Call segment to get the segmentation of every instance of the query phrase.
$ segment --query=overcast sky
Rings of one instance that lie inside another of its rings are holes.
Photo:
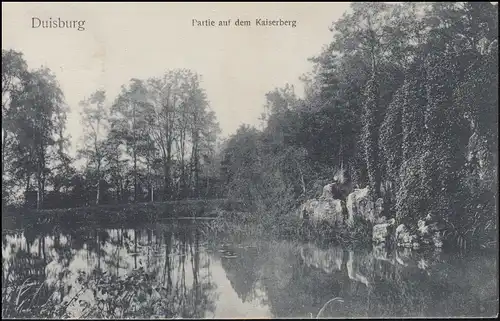
[[[211,106],[216,113],[224,136],[232,134],[241,123],[257,125],[265,100],[265,93],[288,82],[295,85],[301,95],[300,75],[311,70],[312,64],[306,59],[319,53],[322,46],[328,43],[332,36],[328,28],[348,9],[349,3],[309,3],[2,3],[2,49],[15,49],[23,52],[30,68],[49,67],[56,75],[71,110],[68,121],[68,129],[72,137],[73,152],[82,132],[78,102],[99,88],[106,89],[109,98],[114,98],[123,84],[127,84],[132,77],[144,79],[153,76],[158,76],[168,69],[188,68],[202,75],[202,85],[206,90]],[[32,17],[43,19],[85,20],[85,30],[32,28]],[[216,21],[230,18],[233,22],[238,18],[252,21],[252,27],[192,27],[192,19],[204,20],[211,19]],[[296,27],[257,27],[254,20],[259,18],[270,19],[296,20]]]

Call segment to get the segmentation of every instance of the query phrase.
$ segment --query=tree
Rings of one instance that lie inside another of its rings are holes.
[[[163,166],[164,192],[164,198],[173,198],[172,181],[172,169],[173,151],[175,139],[175,124],[177,108],[184,102],[184,96],[182,90],[184,82],[185,76],[184,72],[180,70],[166,72],[161,78],[150,78],[147,82],[148,94],[147,99],[150,109],[148,126],[150,127],[150,134],[155,144],[156,148],[160,151],[161,159]]]
[[[106,155],[105,152],[105,142],[107,127],[107,121],[108,113],[104,105],[106,98],[105,90],[96,90],[88,99],[84,100],[79,105],[83,107],[82,118],[84,127],[83,148],[79,150],[80,157],[85,158],[87,162],[86,169],[91,171],[91,175],[94,176],[96,191],[96,195],[95,204],[98,205],[101,198],[101,181],[103,177],[103,169]]]
[[[363,142],[365,153],[365,159],[367,167],[368,176],[372,193],[374,198],[378,198],[380,195],[381,173],[379,166],[380,166],[378,134],[378,127],[380,115],[379,94],[378,85],[374,74],[368,83],[365,95],[365,100],[363,113]]]
[[[384,159],[385,166],[381,165],[385,169],[382,171],[385,175],[386,181],[390,182],[388,187],[394,185],[386,195],[387,199],[393,201],[392,196],[393,189],[397,190],[399,181],[399,170],[402,160],[402,144],[403,142],[402,121],[404,105],[404,96],[408,88],[403,85],[394,96],[387,109],[384,120],[381,125],[380,130],[381,163]]]
[[[247,125],[243,125],[238,128],[236,133],[229,139],[223,152],[223,156],[221,164],[221,170],[222,182],[226,187],[226,195],[238,199],[242,199],[252,201],[256,200],[261,197],[259,190],[263,165],[259,153],[259,148],[260,132],[255,128]]]
[[[187,196],[188,187],[192,189],[193,196],[198,196],[200,191],[200,174],[202,170],[202,160],[213,154],[216,138],[219,131],[215,118],[215,114],[210,110],[206,95],[200,84],[200,76],[189,70],[173,70],[167,72],[160,78],[150,78],[147,82],[149,116],[147,123],[149,134],[159,152],[164,167],[164,185],[167,196],[172,197],[176,194],[182,197]],[[177,191],[174,190],[177,184]]]
[[[42,206],[46,186],[47,176],[50,172],[49,166],[52,160],[51,148],[57,144],[58,140],[55,135],[62,133],[62,127],[65,120],[64,97],[55,78],[49,69],[43,68],[25,74],[22,80],[23,90],[12,96],[11,108],[16,117],[12,127],[15,128],[16,143],[14,147],[16,151],[15,168],[15,176],[20,177],[24,176],[26,180],[26,193],[31,190],[31,179],[34,175],[37,188],[37,209]]]
[[[134,198],[134,202],[138,202],[138,188],[139,190],[138,177],[140,168],[151,147],[148,124],[148,119],[152,119],[150,113],[152,111],[148,106],[148,92],[144,81],[137,79],[132,79],[128,87],[122,87],[122,91],[116,99],[111,109],[112,119],[112,129],[115,139],[117,139],[126,147],[126,151],[132,160],[132,167]]]
[[[14,147],[16,136],[16,119],[17,113],[13,112],[11,107],[12,101],[12,96],[17,97],[23,89],[23,78],[27,77],[28,69],[27,64],[23,57],[21,52],[17,52],[13,50],[2,50],[2,205],[8,200],[10,196],[9,190],[14,186],[14,182],[9,174],[14,157]]]

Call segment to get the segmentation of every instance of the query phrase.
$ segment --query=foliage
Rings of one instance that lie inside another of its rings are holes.
[[[64,98],[55,78],[48,69],[29,70],[20,52],[2,50],[2,174],[4,204],[16,203],[15,190],[24,193],[26,203],[36,207],[83,206],[94,204],[165,201],[170,199],[224,197],[243,200],[259,222],[271,225],[292,222],[291,213],[308,198],[317,197],[323,186],[338,177],[348,189],[369,185],[374,197],[383,196],[390,208],[386,214],[397,218],[398,223],[411,223],[431,214],[444,224],[450,238],[463,239],[469,244],[492,244],[492,228],[496,223],[496,180],[498,132],[498,7],[491,3],[458,2],[454,3],[352,3],[351,9],[331,26],[332,38],[311,61],[314,71],[303,76],[305,90],[302,98],[289,84],[266,93],[262,129],[243,125],[224,142],[218,141],[219,128],[198,74],[192,70],[175,69],[147,79],[132,79],[108,105],[103,90],[83,101],[86,132],[80,153],[85,167],[78,171],[66,153],[67,141],[64,132],[66,109]]]
[[[426,3],[416,4],[356,3],[332,26],[333,38],[312,61],[315,71],[303,77],[306,97],[298,99],[289,85],[268,93],[263,131],[241,127],[226,147],[225,167],[238,174],[225,175],[229,193],[258,204],[261,222],[278,222],[307,198],[317,197],[318,182],[330,183],[338,169],[345,174],[345,182],[360,187],[370,184],[376,198],[380,193],[390,206],[388,215],[394,215],[399,223],[414,223],[430,213],[444,224],[447,235],[461,244],[489,244],[493,241],[491,229],[495,224],[496,187],[498,106],[497,10],[495,4],[466,2],[462,3]]]
[[[216,145],[219,130],[215,115],[211,110],[205,93],[200,84],[200,76],[189,70],[169,70],[161,77],[144,80],[133,79],[110,104],[104,90],[98,90],[80,102],[84,135],[75,160],[67,154],[68,137],[65,133],[66,111],[63,94],[49,69],[30,71],[20,52],[3,50],[2,93],[3,132],[2,136],[3,204],[24,203],[29,207],[44,208],[86,206],[93,204],[120,203],[174,199],[192,197],[216,197],[218,187]],[[74,162],[79,161],[83,166],[77,168]],[[16,193],[25,195],[16,199]]]
[[[66,169],[68,162],[65,151],[65,140],[63,136],[66,117],[66,107],[64,103],[64,96],[54,76],[49,69],[43,67],[37,70],[29,70],[20,52],[2,50],[2,64],[6,66],[6,70],[2,72],[2,99],[3,133],[2,142],[3,156],[2,175],[3,179],[11,189],[23,183],[27,192],[31,192],[33,180],[36,187],[36,206],[41,208],[44,199],[49,173],[57,174],[62,170]],[[12,197],[4,189],[4,199]]]

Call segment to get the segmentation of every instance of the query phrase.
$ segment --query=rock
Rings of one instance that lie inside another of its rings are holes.
[[[419,220],[417,224],[418,226],[418,233],[422,243],[426,245],[431,245],[437,248],[442,248],[442,241],[441,234],[437,226],[436,222],[429,224],[428,223],[433,221],[429,213],[425,220]]]
[[[316,199],[310,199],[312,200],[307,200],[302,206],[300,209],[300,212],[301,218],[306,219],[308,219],[311,213],[313,213],[318,204],[318,200]]]
[[[413,247],[414,243],[416,243],[416,237],[415,235],[411,235],[404,224],[400,224],[396,229],[395,234],[395,238],[397,246],[402,247],[409,248]]]
[[[417,223],[417,234],[415,235],[409,232],[404,224],[399,225],[396,229],[396,235],[395,235],[397,246],[402,247],[418,249],[421,246],[433,246],[437,248],[442,248],[442,241],[441,234],[438,229],[436,223],[426,225],[429,220],[429,216],[424,220],[419,220]]]
[[[387,259],[388,254],[387,252],[387,248],[378,244],[373,244],[372,251],[373,256],[377,259],[383,260]]]
[[[382,261],[386,261],[392,264],[394,263],[392,259],[389,258],[389,254],[385,245],[386,244],[373,244],[372,250],[372,254],[375,259],[378,260]]]
[[[376,223],[380,216],[383,210],[383,199],[379,198],[375,203],[370,199],[369,192],[369,188],[367,187],[363,189],[356,189],[348,195],[347,199],[346,204],[348,215],[347,221],[348,225],[352,227],[355,217],[358,217],[364,220],[372,223]]]
[[[306,201],[300,210],[302,218],[309,219],[311,223],[316,224],[323,221],[329,223],[333,226],[341,226],[344,222],[342,210],[342,201],[335,199],[327,199],[321,198],[319,199],[314,199]]]
[[[441,233],[438,231],[436,231],[433,236],[432,241],[433,241],[433,245],[437,248],[441,248],[443,245]]]
[[[391,219],[385,223],[377,224],[373,226],[373,228],[372,241],[376,243],[382,243],[387,244],[389,240],[390,235],[392,234],[391,231],[391,227],[393,227],[395,223],[395,219]]]
[[[425,221],[421,220],[419,220],[417,224],[419,233],[423,237],[428,236],[430,232],[429,231],[429,226],[427,226]]]
[[[380,216],[383,211],[383,208],[384,202],[382,198],[379,198],[375,203],[375,216],[376,218]]]
[[[333,199],[332,190],[334,184],[328,184],[323,187],[323,192],[321,196],[321,198],[328,199]]]
[[[344,212],[345,202],[338,198],[342,195],[342,187],[337,183],[333,183],[324,185],[322,195],[317,199],[312,199],[305,202],[300,209],[300,216],[304,219],[308,219],[311,223],[316,224],[320,222],[327,222],[334,226],[340,227],[344,225]]]

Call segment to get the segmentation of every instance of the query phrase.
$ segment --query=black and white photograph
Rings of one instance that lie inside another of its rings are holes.
[[[497,318],[499,310],[498,255],[498,2],[2,2],[2,319],[322,319]]]

